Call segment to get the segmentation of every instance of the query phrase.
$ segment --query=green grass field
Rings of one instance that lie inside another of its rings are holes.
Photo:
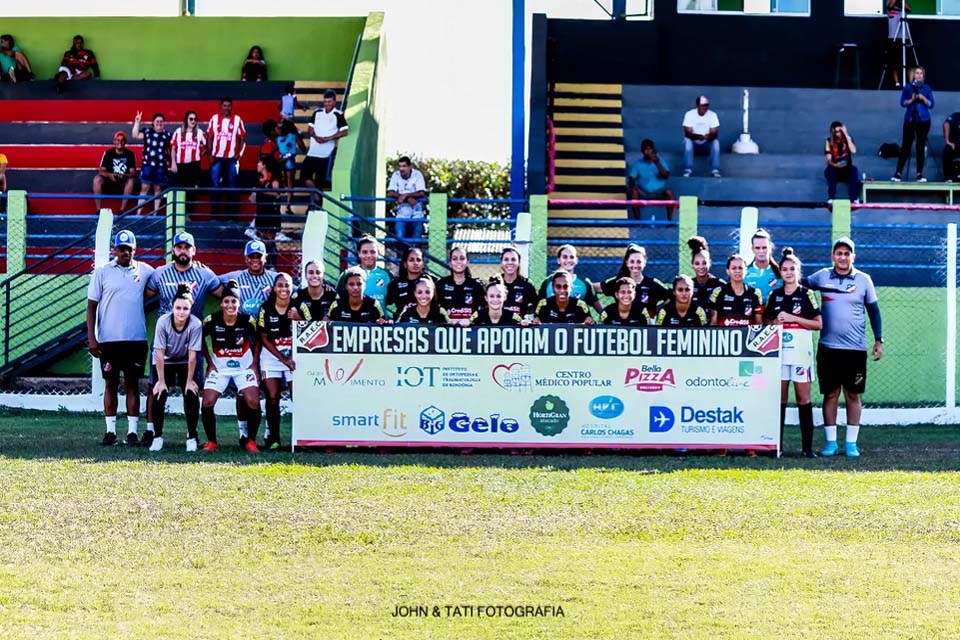
[[[954,427],[863,428],[861,459],[756,459],[708,457],[318,453],[245,454],[225,436],[226,450],[207,456],[182,453],[183,421],[171,419],[163,454],[121,447],[99,448],[102,420],[93,415],[0,412],[0,638],[310,638],[340,639],[669,638],[960,638],[960,440]],[[447,617],[445,605],[560,606],[564,617]],[[439,607],[440,617],[392,617],[397,605]],[[233,433],[233,420],[222,420],[222,433]]]

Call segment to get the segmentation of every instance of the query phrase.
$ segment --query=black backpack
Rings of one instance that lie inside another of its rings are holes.
[[[899,156],[900,148],[897,143],[882,143],[877,154],[884,159],[896,158]]]

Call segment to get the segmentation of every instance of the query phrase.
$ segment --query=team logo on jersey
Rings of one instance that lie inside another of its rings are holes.
[[[777,352],[780,348],[780,335],[774,325],[760,327],[751,326],[748,331],[746,346],[748,350],[764,355]]]
[[[327,323],[323,322],[307,324],[305,329],[297,334],[298,344],[302,351],[311,352],[319,351],[326,347],[329,342]]]
[[[464,301],[466,305],[472,305],[473,303],[473,298],[472,294],[469,294],[465,296]]]

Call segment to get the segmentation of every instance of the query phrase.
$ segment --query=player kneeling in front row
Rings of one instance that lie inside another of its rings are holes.
[[[232,380],[248,407],[248,440],[242,445],[247,451],[254,452],[260,451],[255,441],[260,421],[259,384],[257,372],[259,368],[255,322],[252,317],[239,311],[240,299],[237,282],[231,279],[224,287],[221,302],[221,310],[207,317],[203,324],[203,336],[211,341],[203,345],[207,366],[201,414],[207,441],[202,450],[212,452],[218,449],[216,427],[215,404]]]
[[[822,327],[821,313],[815,296],[812,291],[800,285],[802,264],[789,246],[783,250],[779,267],[783,286],[772,291],[764,309],[765,324],[779,324],[783,327],[781,381],[780,440],[782,449],[784,424],[789,395],[789,384],[793,381],[801,431],[802,455],[808,458],[817,457],[813,450],[813,407],[811,401],[811,386],[813,379],[813,344],[812,331],[819,331]]]
[[[194,300],[189,284],[180,284],[177,288],[172,312],[161,316],[157,322],[154,340],[154,361],[157,382],[152,389],[148,401],[153,404],[151,412],[154,423],[154,436],[149,451],[161,451],[164,443],[163,436],[165,407],[168,396],[168,382],[181,388],[187,427],[186,452],[197,452],[198,427],[200,408],[199,390],[195,377],[198,356],[203,342],[201,321],[191,313]]]
[[[263,449],[276,450],[281,449],[280,426],[281,419],[280,406],[281,394],[285,385],[293,395],[293,372],[296,364],[292,358],[292,324],[291,313],[294,309],[292,302],[293,280],[287,273],[278,273],[275,279],[271,293],[260,309],[257,326],[262,346],[260,360],[260,366],[266,398],[266,430],[263,443]],[[308,307],[304,305],[299,315],[308,322],[313,319]]]

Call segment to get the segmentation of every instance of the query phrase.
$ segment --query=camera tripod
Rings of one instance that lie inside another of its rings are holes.
[[[913,60],[913,67],[921,66],[910,30],[908,16],[905,5],[901,2],[899,10],[899,22],[894,36],[888,40],[884,57],[884,66],[878,86],[878,90],[883,88],[883,84],[887,73],[890,69],[890,47],[899,46],[901,53],[901,87],[908,83],[907,74],[907,50],[910,50]]]

